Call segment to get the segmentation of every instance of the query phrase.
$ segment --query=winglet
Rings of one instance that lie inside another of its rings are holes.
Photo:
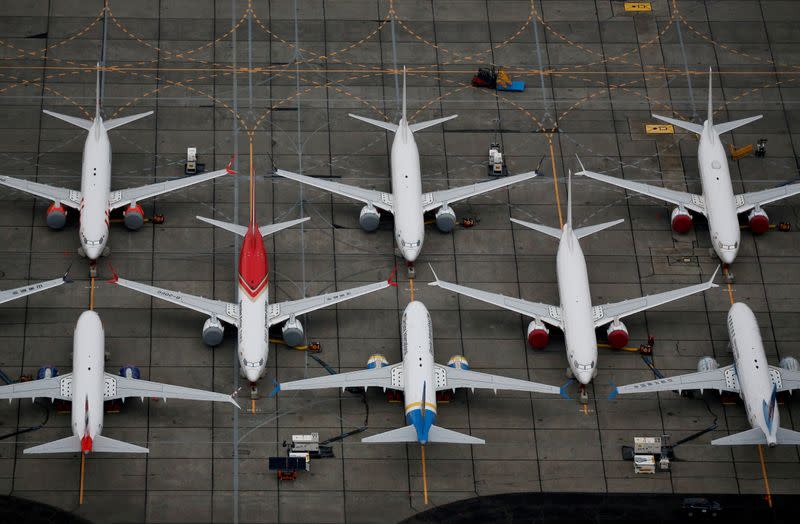
[[[613,388],[607,399],[607,400],[611,400],[618,395],[619,392],[617,387],[612,383],[609,384],[613,387]]]
[[[396,262],[391,273],[387,281],[390,286],[397,287],[398,285],[395,279],[396,279],[397,267],[397,266]]]
[[[434,280],[434,281],[428,283],[428,285],[433,286],[438,286],[438,282],[439,282],[438,276],[435,271],[431,263],[428,264],[433,274]]]
[[[275,386],[271,392],[270,391],[269,398],[270,398],[274,397],[281,389],[281,384],[273,379]]]
[[[560,391],[559,392],[562,397],[568,400],[572,400],[572,399],[566,392],[566,388],[574,382],[570,379],[564,384],[560,387]]]
[[[575,154],[578,163],[581,169],[581,171],[575,174],[577,175],[585,171],[586,171],[584,166],[577,153]]]
[[[70,262],[70,264],[65,272],[62,277],[63,282],[66,283],[71,283],[74,281],[73,280],[70,275],[70,272],[72,264]]]
[[[108,282],[106,283],[115,284],[119,281],[119,276],[113,267],[111,263],[109,261],[108,266],[112,273],[112,278],[106,281]]]
[[[231,155],[229,162],[226,166],[226,172],[233,175],[237,174],[237,172],[233,170],[232,165],[234,161],[234,155]]]
[[[718,265],[715,271],[709,280],[709,282],[711,285],[711,287],[719,287],[719,285],[714,283],[714,281],[719,271],[720,271],[721,265]]]

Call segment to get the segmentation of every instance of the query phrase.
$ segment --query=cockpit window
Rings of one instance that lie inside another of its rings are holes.
[[[595,363],[593,360],[592,362],[588,364],[584,364],[580,363],[576,360],[574,360],[574,365],[575,369],[582,371],[589,371],[595,368]]]

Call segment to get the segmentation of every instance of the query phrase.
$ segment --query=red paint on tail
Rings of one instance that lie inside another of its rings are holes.
[[[239,283],[249,296],[254,298],[260,294],[266,287],[268,282],[268,263],[267,256],[262,237],[258,227],[254,220],[249,225],[242,244],[239,260]]]
[[[87,434],[81,439],[81,452],[85,454],[87,454],[92,451],[93,442],[91,437]]]

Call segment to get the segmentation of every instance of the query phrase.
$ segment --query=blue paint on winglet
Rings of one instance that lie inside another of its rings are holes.
[[[609,395],[607,400],[611,400],[618,395],[619,392],[617,387],[612,383],[610,383],[613,388],[612,392]]]
[[[560,387],[560,395],[564,398],[568,400],[572,400],[572,399],[566,392],[566,388],[574,382],[570,379],[564,384]]]
[[[270,398],[274,397],[281,389],[281,385],[277,381],[273,381],[275,384],[275,386],[269,395]]]

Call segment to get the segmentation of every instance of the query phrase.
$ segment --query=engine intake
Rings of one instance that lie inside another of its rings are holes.
[[[448,233],[452,231],[456,224],[456,215],[453,209],[445,204],[437,212],[435,216],[437,228],[443,233]]]
[[[282,328],[282,336],[286,344],[293,347],[301,345],[304,340],[304,330],[301,322],[294,317],[291,317],[284,325]]]
[[[542,322],[537,319],[529,323],[527,330],[527,341],[530,346],[536,349],[543,349],[549,344],[549,330]]]
[[[688,233],[692,226],[693,221],[692,216],[684,207],[676,207],[671,214],[671,227],[676,233],[683,234]]]
[[[791,356],[788,356],[781,359],[779,363],[780,368],[790,371],[795,372],[800,371],[800,364],[796,358]]]
[[[132,379],[140,379],[141,375],[139,367],[129,365],[128,366],[124,366],[119,369],[119,376]]]
[[[66,208],[59,203],[53,202],[48,208],[46,214],[46,223],[49,228],[56,230],[60,230],[65,226],[67,213]]]
[[[626,346],[629,341],[629,333],[626,327],[622,322],[617,320],[611,323],[608,328],[607,333],[608,344],[615,349],[620,349]]]
[[[465,370],[469,370],[470,368],[468,360],[462,355],[454,355],[447,361],[447,366],[452,368]]]
[[[367,362],[367,368],[372,369],[381,368],[389,364],[387,360],[384,355],[380,354],[374,354],[370,356]]]
[[[214,347],[218,345],[222,342],[224,333],[224,327],[220,321],[215,317],[211,317],[205,321],[202,332],[202,338],[205,344],[209,346]]]
[[[130,230],[134,231],[140,229],[144,223],[144,212],[141,206],[137,204],[132,204],[123,212],[124,220],[124,225]]]
[[[37,372],[37,379],[41,380],[41,379],[57,377],[58,375],[58,369],[55,367],[49,366],[45,366],[40,368]]]
[[[769,228],[769,217],[762,209],[757,207],[750,212],[748,216],[749,226],[752,232],[759,235],[767,232]]]
[[[374,206],[368,204],[361,209],[359,217],[359,224],[362,229],[367,232],[373,232],[378,228],[380,221],[380,214]]]
[[[697,368],[697,372],[703,372],[712,371],[718,369],[719,365],[717,361],[712,357],[708,356],[702,358],[698,361]]]

